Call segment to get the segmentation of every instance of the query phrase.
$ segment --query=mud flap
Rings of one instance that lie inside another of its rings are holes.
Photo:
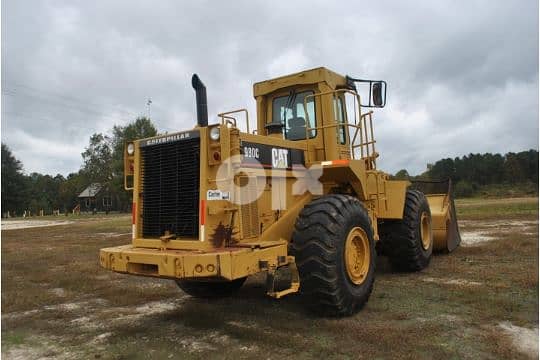
[[[452,183],[449,179],[441,181],[427,181],[421,180],[417,181],[413,181],[410,188],[422,191],[426,196],[429,203],[432,216],[432,224],[434,247],[434,251],[448,253],[456,249],[461,244],[461,239],[453,195]]]

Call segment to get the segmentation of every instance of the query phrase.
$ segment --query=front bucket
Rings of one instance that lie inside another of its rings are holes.
[[[452,251],[459,246],[461,240],[453,196],[452,184],[450,179],[443,181],[428,181],[420,180],[412,182],[411,189],[421,190],[426,196],[430,206],[432,220],[433,240],[434,250],[447,253]]]

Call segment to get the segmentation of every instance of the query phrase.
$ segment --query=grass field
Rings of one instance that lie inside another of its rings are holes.
[[[277,301],[264,295],[264,278],[256,277],[248,280],[237,296],[213,301],[193,299],[182,293],[172,281],[115,274],[98,268],[98,251],[102,247],[124,244],[130,241],[130,216],[80,217],[71,224],[2,231],[2,354],[5,359],[64,358],[134,359],[142,358],[291,358],[368,359],[527,358],[537,353],[538,319],[538,198],[483,200],[470,199],[457,202],[464,245],[451,254],[434,257],[429,268],[419,273],[405,274],[392,272],[385,257],[379,257],[374,291],[365,309],[353,317],[340,319],[319,318],[305,310],[302,298],[296,294]]]

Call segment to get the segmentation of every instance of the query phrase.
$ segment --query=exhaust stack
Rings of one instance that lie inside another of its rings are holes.
[[[197,74],[193,74],[192,79],[192,85],[196,93],[197,122],[200,127],[204,127],[208,126],[208,114],[207,103],[206,88],[200,79]]]

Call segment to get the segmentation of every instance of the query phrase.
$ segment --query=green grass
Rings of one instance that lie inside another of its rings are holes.
[[[475,192],[476,196],[486,198],[507,198],[514,197],[533,196],[538,197],[538,183],[526,182],[527,183],[507,184],[495,184],[485,185],[478,188]]]
[[[14,346],[21,345],[25,343],[25,334],[18,332],[6,332],[2,334],[2,344],[7,346],[8,347]]]
[[[521,217],[530,217],[538,214],[538,198],[522,198],[500,199],[492,199],[473,198],[469,199],[460,199],[456,200],[456,207],[458,215],[458,218],[474,218],[478,219],[483,218],[500,218],[498,219]]]

